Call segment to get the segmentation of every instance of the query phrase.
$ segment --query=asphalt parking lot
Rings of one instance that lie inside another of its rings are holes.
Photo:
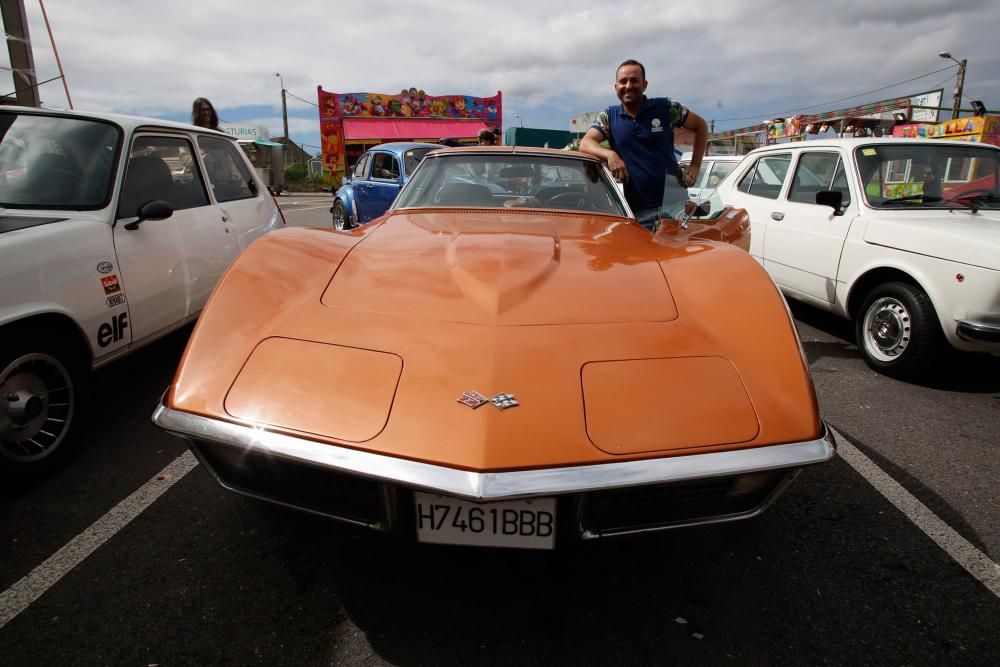
[[[148,416],[173,373],[189,332],[184,330],[96,373],[92,414],[81,448],[68,464],[40,483],[4,493],[0,501],[0,649],[4,664],[611,664],[994,664],[1000,648],[1000,504],[996,447],[1000,424],[1000,359],[958,356],[928,385],[904,384],[873,373],[860,360],[842,323],[806,308],[794,308],[824,417],[842,437],[841,456],[827,465],[808,469],[771,509],[752,521],[576,546],[552,553],[436,547],[364,532],[229,493],[192,461],[182,442],[151,426]],[[279,197],[289,225],[329,224],[328,195]]]

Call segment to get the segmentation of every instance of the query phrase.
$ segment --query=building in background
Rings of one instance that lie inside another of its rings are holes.
[[[509,127],[505,134],[504,145],[540,147],[563,149],[572,143],[574,139],[573,133],[563,130],[517,127]]]
[[[268,128],[260,126],[224,123],[219,125],[221,130],[236,138],[239,145],[248,156],[258,174],[272,193],[277,194],[284,188],[285,182],[284,176],[285,148],[282,144],[270,140]]]
[[[285,138],[281,137],[277,137],[273,141],[281,145],[285,146],[285,164],[300,163],[307,163],[313,156],[306,151],[292,140],[288,139],[286,144]]]
[[[336,93],[325,91],[320,85],[317,89],[319,108],[324,177],[330,183],[339,183],[346,169],[368,148],[382,143],[398,141],[434,142],[447,137],[474,144],[480,128],[502,127],[502,93],[498,91],[494,97],[480,97],[461,95],[431,96],[413,87],[398,94],[368,93]]]

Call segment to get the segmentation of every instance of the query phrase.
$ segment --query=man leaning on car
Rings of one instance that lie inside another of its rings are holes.
[[[615,91],[622,104],[609,107],[601,113],[598,120],[587,132],[581,142],[580,151],[597,157],[604,161],[614,176],[624,183],[625,196],[639,223],[649,230],[654,228],[664,193],[666,174],[681,174],[674,152],[674,128],[683,127],[696,133],[691,162],[684,173],[683,184],[689,188],[696,180],[707,145],[708,129],[704,119],[678,102],[665,97],[647,98],[644,93],[648,85],[643,64],[634,60],[625,60],[616,71]],[[606,139],[610,148],[600,145]]]

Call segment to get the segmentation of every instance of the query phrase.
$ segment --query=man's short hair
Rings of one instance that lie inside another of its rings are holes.
[[[616,69],[616,80],[617,78],[617,73],[622,67],[630,65],[634,65],[640,67],[641,72],[643,80],[645,80],[645,68],[641,63],[636,60],[632,59],[627,59],[619,65]]]

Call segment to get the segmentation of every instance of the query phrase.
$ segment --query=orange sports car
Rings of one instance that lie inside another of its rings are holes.
[[[412,531],[421,542],[545,549],[565,540],[599,538],[747,518],[762,512],[805,466],[832,459],[836,444],[819,416],[814,390],[792,320],[774,283],[746,251],[749,233],[744,211],[720,208],[713,213],[680,203],[654,234],[639,226],[603,163],[578,153],[519,147],[441,149],[428,155],[385,215],[357,230],[286,229],[264,236],[243,253],[219,283],[192,336],[173,383],[153,417],[155,424],[184,438],[221,485],[241,493],[380,530]]]

